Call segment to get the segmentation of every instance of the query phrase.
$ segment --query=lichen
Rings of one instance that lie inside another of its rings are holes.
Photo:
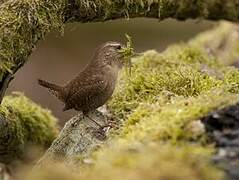
[[[42,108],[21,94],[17,93],[14,95],[4,97],[2,104],[0,107],[0,118],[1,124],[0,139],[1,153],[4,154],[0,159],[3,161],[8,161],[10,162],[19,158],[22,158],[28,146],[32,145],[44,148],[49,147],[53,140],[56,136],[58,132],[58,128],[56,118],[52,116],[51,112]]]

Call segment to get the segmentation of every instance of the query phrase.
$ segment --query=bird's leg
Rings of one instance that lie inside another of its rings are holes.
[[[93,119],[86,113],[83,113],[84,117],[85,116],[97,125],[101,128],[102,128],[102,125],[101,125]]]
[[[97,129],[97,131],[95,131],[97,135],[97,137],[101,139],[105,139],[106,138],[106,134],[104,134],[108,131],[104,129],[106,127],[101,125],[92,118],[87,114],[83,113],[83,116],[87,117],[89,119],[93,122],[98,126],[101,128]]]
[[[92,118],[87,114],[89,113],[83,113],[83,117],[84,116],[88,118],[93,122],[100,127],[100,130],[98,131],[100,134],[105,136],[105,134],[111,127],[112,129],[112,126],[108,124],[106,125],[102,125],[97,122]]]

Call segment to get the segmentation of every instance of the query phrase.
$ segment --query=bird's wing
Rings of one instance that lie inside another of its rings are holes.
[[[88,102],[90,98],[93,98],[101,95],[104,90],[106,89],[107,83],[102,77],[101,75],[98,75],[94,76],[89,76],[84,78],[86,79],[78,79],[68,87],[72,89],[70,89],[70,92],[66,101],[66,108],[65,110],[73,108],[76,104],[79,108],[80,107],[84,105],[90,102]]]

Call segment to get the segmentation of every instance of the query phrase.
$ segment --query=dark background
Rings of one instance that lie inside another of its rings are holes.
[[[132,36],[135,48],[138,52],[150,49],[154,49],[161,51],[166,48],[170,44],[186,41],[199,32],[213,27],[214,23],[205,21],[200,22],[196,21],[192,21],[180,22],[172,20],[168,20],[160,22],[158,20],[144,19],[135,19],[131,20],[117,20],[104,23],[73,24],[69,24],[66,26],[64,36],[62,36],[58,33],[52,33],[39,43],[37,48],[33,53],[23,68],[19,70],[9,88],[7,93],[9,94],[13,91],[20,91],[37,103],[51,110],[56,117],[62,122],[67,120],[78,112],[72,111],[62,112],[63,104],[36,83],[37,79],[41,78],[60,85],[64,85],[68,81],[78,74],[90,59],[95,48],[102,43],[109,41],[116,41],[125,42],[126,40],[124,34],[127,33]]]

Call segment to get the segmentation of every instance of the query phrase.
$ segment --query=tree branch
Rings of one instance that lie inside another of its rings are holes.
[[[95,21],[104,21],[108,20],[128,17],[130,18],[141,17],[156,18],[162,20],[168,18],[174,18],[179,20],[183,20],[191,18],[200,18],[204,19],[215,20],[224,19],[232,21],[238,21],[239,15],[238,11],[239,7],[239,2],[232,0],[227,1],[223,0],[204,0],[198,1],[184,0],[180,1],[162,0],[153,1],[147,0],[138,0],[134,1],[126,0],[112,1],[104,0],[102,1],[98,0],[94,1],[90,0],[85,0],[81,1],[77,0],[69,0],[65,10],[65,17],[66,21],[90,22]]]

